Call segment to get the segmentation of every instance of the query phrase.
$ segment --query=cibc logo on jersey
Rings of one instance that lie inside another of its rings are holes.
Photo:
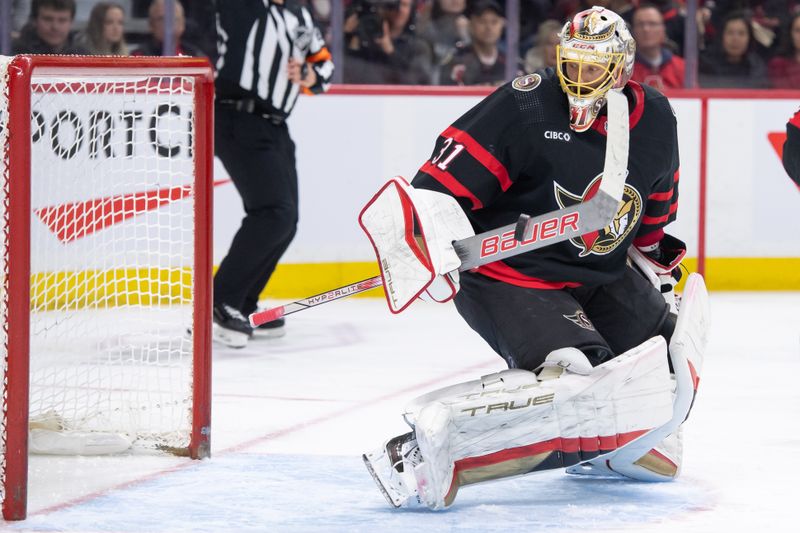
[[[569,240],[573,245],[580,249],[579,257],[584,257],[590,254],[601,255],[611,254],[630,233],[636,225],[641,216],[643,203],[641,194],[630,184],[626,183],[624,188],[623,197],[611,224],[600,230],[588,233]],[[594,178],[582,193],[576,194],[571,192],[554,182],[554,191],[557,201],[561,208],[573,206],[591,199],[599,189],[602,173]]]
[[[544,138],[550,140],[555,140],[569,142],[571,141],[571,137],[570,133],[566,132],[556,131],[544,131]]]

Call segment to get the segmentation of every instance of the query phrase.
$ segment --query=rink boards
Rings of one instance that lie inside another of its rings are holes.
[[[800,191],[785,173],[778,154],[785,136],[785,124],[800,105],[800,91],[682,91],[669,95],[678,119],[681,162],[679,217],[669,230],[687,242],[690,269],[703,268],[711,290],[800,290],[800,205]],[[377,274],[371,249],[356,221],[359,210],[386,179],[399,174],[411,178],[431,153],[436,136],[456,118],[479,101],[487,89],[470,89],[465,94],[457,89],[427,88],[338,87],[323,97],[301,97],[288,124],[297,146],[301,206],[299,232],[283,259],[266,294],[275,297],[303,296]],[[216,191],[214,263],[219,264],[240,221],[240,201],[232,185],[222,185]],[[217,162],[217,181],[225,176],[223,167]]]
[[[799,190],[783,171],[779,155],[785,135],[785,123],[800,105],[800,92],[728,92],[681,91],[670,96],[679,124],[681,163],[679,217],[670,230],[689,244],[688,267],[704,271],[711,290],[751,289],[800,290]],[[301,98],[288,124],[296,142],[301,202],[299,231],[268,288],[267,296],[288,298],[302,297],[373,276],[377,273],[370,245],[355,221],[359,210],[386,179],[397,174],[411,178],[430,154],[437,135],[487,93],[489,89],[404,88],[358,88],[341,86],[323,97]],[[141,160],[116,152],[117,157],[93,156],[91,135],[76,151],[85,157],[70,157],[73,152],[58,153],[53,147],[70,145],[69,126],[89,131],[96,109],[111,109],[113,103],[74,99],[75,121],[61,121],[60,137],[52,135],[53,119],[39,100],[42,136],[33,143],[35,166],[53,168],[69,186],[58,189],[68,196],[56,199],[71,205],[78,198],[113,198],[122,193],[148,194],[153,187],[142,185],[141,190],[109,190],[109,181],[88,181],[86,171],[73,169],[76,160],[90,161],[94,175],[128,172],[144,175],[164,171],[160,164],[151,168],[127,168]],[[191,130],[179,95],[174,110],[148,109],[149,102],[139,103],[142,120],[129,121],[131,127],[115,129],[142,144],[121,141],[113,145],[144,150],[177,147],[178,153],[157,160],[170,162],[166,170],[185,182],[191,163]],[[110,239],[106,233],[121,231],[127,238],[115,239],[121,247],[133,242],[128,253],[136,255],[149,239],[131,238],[132,218],[112,228],[100,225],[92,235],[63,239],[48,226],[46,217],[33,215],[33,234],[51,236],[41,241],[61,252],[46,256],[82,258],[81,264],[46,264],[40,269],[54,276],[90,274],[98,266],[86,263],[82,249],[90,239]],[[220,264],[243,215],[241,201],[218,160],[215,167],[214,264]],[[167,288],[165,296],[174,299],[172,278],[185,276],[186,266],[165,255],[164,263],[143,277]],[[160,219],[188,207],[192,196],[180,194],[133,217],[151,217],[157,228]],[[154,120],[168,133],[152,138]],[[54,201],[51,197],[47,206],[33,203],[37,214]],[[125,117],[124,110],[113,109],[115,116]]]

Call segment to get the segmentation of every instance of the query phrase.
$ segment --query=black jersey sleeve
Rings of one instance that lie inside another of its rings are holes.
[[[785,169],[788,174],[795,182],[800,187],[800,110],[799,110],[787,124],[787,137],[783,147],[782,161]]]
[[[437,190],[454,196],[466,210],[477,210],[489,205],[512,185],[530,152],[530,146],[524,141],[526,125],[520,120],[516,101],[509,84],[498,89],[457,120],[439,135],[430,158],[422,165],[412,182],[414,187]]]
[[[660,177],[656,180],[646,201],[642,222],[635,239],[634,244],[638,246],[647,246],[660,241],[664,234],[663,228],[676,219],[678,206],[679,164],[679,158],[677,128],[676,118],[669,103],[665,97],[659,96],[653,104],[654,111],[660,115],[658,122],[664,125],[664,134],[662,140],[664,158],[661,165]]]

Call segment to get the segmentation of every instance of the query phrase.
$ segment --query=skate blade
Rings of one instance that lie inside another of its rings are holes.
[[[384,484],[381,478],[377,473],[367,455],[363,453],[362,459],[369,473],[385,498],[390,505],[395,508],[399,508],[405,499],[400,498],[399,495],[393,496]]]
[[[269,329],[259,328],[255,328],[253,332],[253,339],[264,340],[271,339],[280,338],[286,335],[285,327],[278,328],[273,328]]]
[[[591,477],[620,478],[626,477],[616,472],[610,468],[605,460],[600,460],[603,462],[586,462],[571,466],[566,469],[566,473],[573,475]]]

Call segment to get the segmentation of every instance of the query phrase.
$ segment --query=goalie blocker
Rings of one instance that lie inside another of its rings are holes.
[[[475,235],[472,227],[462,209],[453,197],[433,191],[414,189],[400,176],[389,180],[363,209],[358,221],[369,238],[378,258],[389,308],[394,313],[400,313],[425,292],[429,298],[439,302],[445,302],[453,298],[458,290],[459,268],[461,261],[456,252],[452,242]]]

